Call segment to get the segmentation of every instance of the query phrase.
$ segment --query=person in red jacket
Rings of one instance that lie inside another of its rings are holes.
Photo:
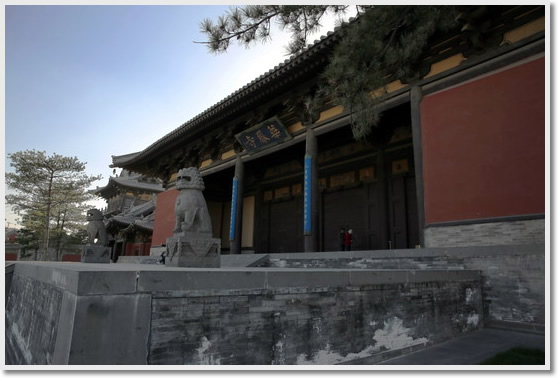
[[[352,241],[352,229],[350,229],[344,233],[344,249],[342,250],[349,251],[351,250]]]

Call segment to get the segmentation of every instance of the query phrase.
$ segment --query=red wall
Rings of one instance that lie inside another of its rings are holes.
[[[544,57],[425,97],[421,109],[426,224],[439,222],[527,214],[545,213],[545,78]]]
[[[138,255],[139,256],[144,255],[144,243],[139,242],[141,243],[126,243],[126,248],[125,255],[128,256],[134,256]],[[137,254],[135,253],[136,249],[139,250]]]
[[[67,262],[81,262],[81,255],[79,254],[63,254],[62,257],[62,261]]]
[[[158,246],[166,244],[166,239],[172,236],[175,225],[175,215],[174,210],[175,202],[179,192],[175,189],[172,189],[159,194],[158,193],[155,213],[154,228],[152,239],[152,245]]]
[[[5,261],[17,261],[18,254],[16,253],[5,253]]]

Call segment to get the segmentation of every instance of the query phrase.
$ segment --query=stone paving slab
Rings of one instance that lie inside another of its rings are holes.
[[[504,352],[515,347],[519,347],[545,350],[545,336],[542,334],[538,334],[491,328],[485,328],[469,334],[399,357],[394,358],[380,363],[378,365],[477,365],[500,352]],[[369,364],[365,358],[354,363],[357,364]]]

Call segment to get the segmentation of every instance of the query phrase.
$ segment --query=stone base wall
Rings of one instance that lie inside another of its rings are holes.
[[[513,221],[447,226],[439,226],[427,227],[425,230],[425,243],[427,248],[448,247],[482,246],[503,245],[536,244],[541,244],[545,242],[545,219],[532,219],[530,220]]]
[[[225,269],[174,268],[145,264],[19,263],[15,265],[6,313],[7,364],[229,364],[242,365],[265,364],[336,364],[373,356],[378,362],[394,353],[418,349],[483,327],[480,275],[478,271],[464,270],[453,271],[357,270],[344,269],[314,270],[250,268]]]
[[[472,269],[481,271],[483,296],[486,322],[504,322],[509,326],[539,330],[544,329],[545,321],[545,244],[528,245],[448,248],[433,248],[383,251],[364,251],[294,254],[269,254],[267,260],[260,260],[259,265],[276,268],[363,269]]]
[[[6,364],[18,365],[23,364],[52,364],[58,330],[58,323],[64,290],[29,277],[14,274],[11,278],[10,289],[11,294],[7,295],[5,316],[6,320],[5,342],[6,352]]]
[[[324,287],[308,289],[302,287],[268,290],[244,290],[231,293],[223,292],[196,296],[183,292],[181,297],[153,297],[152,340],[149,356],[149,364],[238,364],[242,365],[325,364],[336,364],[405,348],[427,346],[479,328],[483,322],[480,304],[480,283],[472,281],[460,282],[442,282],[435,281],[407,284],[382,284],[342,288]]]

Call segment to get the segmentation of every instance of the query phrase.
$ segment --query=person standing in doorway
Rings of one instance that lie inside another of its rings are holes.
[[[340,246],[340,250],[343,251],[345,250],[345,236],[346,232],[345,228],[341,227],[340,229],[339,240]]]
[[[352,229],[350,229],[344,233],[344,249],[342,250],[349,251],[351,250],[352,241]]]

